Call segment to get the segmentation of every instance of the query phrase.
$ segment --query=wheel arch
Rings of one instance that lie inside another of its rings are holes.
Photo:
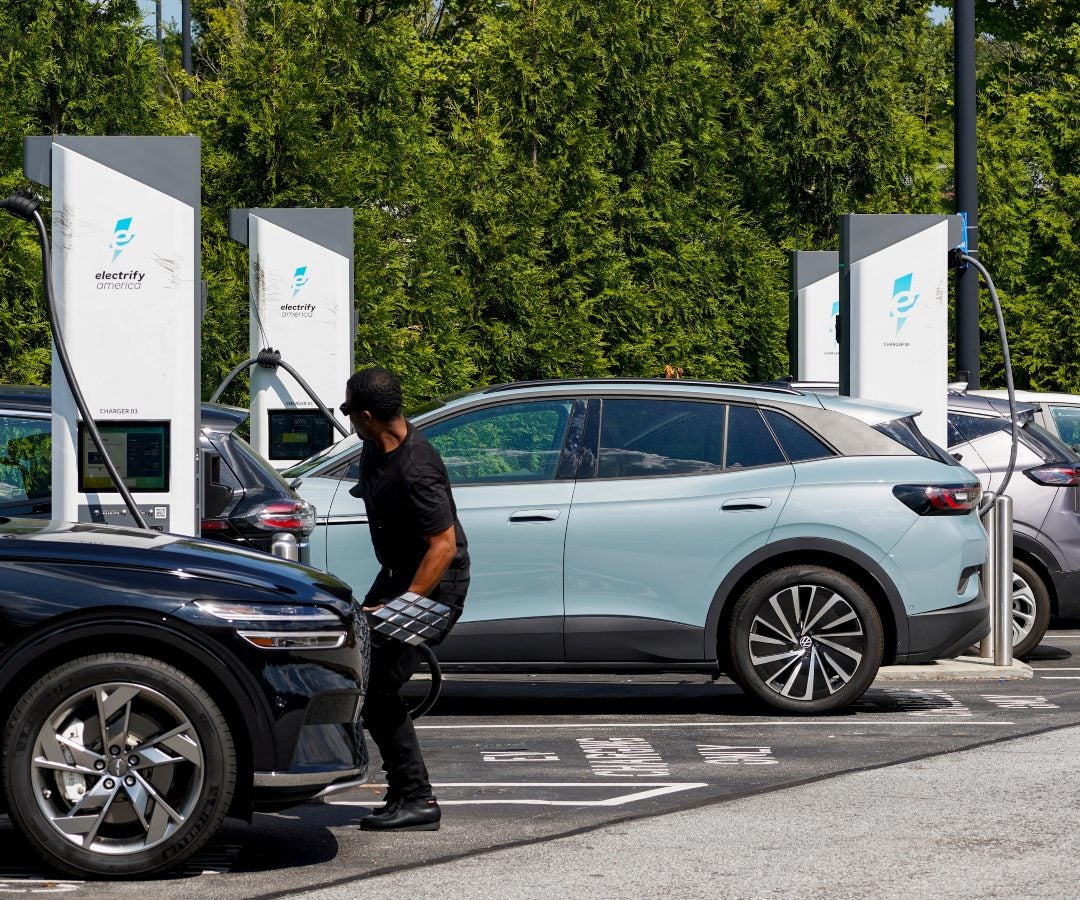
[[[1028,564],[1042,577],[1044,586],[1049,595],[1051,616],[1059,615],[1059,601],[1056,583],[1052,573],[1056,571],[1060,571],[1060,567],[1049,550],[1037,541],[1025,535],[1014,533],[1013,542],[1013,556]]]
[[[738,598],[754,581],[773,570],[792,565],[814,565],[833,569],[849,577],[865,590],[878,611],[884,632],[884,650],[882,665],[889,665],[907,652],[909,636],[907,618],[899,592],[889,575],[873,560],[863,552],[840,542],[822,538],[794,538],[766,545],[745,558],[731,570],[715,593],[706,621],[705,631],[706,653],[716,652],[720,670],[725,671],[731,662],[726,658],[725,642],[720,641],[720,635],[727,632],[733,607]]]
[[[19,698],[40,677],[60,665],[86,655],[112,652],[133,654],[154,658],[177,668],[195,680],[216,702],[228,722],[236,750],[237,781],[229,815],[250,819],[252,807],[253,773],[260,763],[256,759],[259,749],[273,746],[272,737],[254,713],[259,696],[222,661],[222,651],[187,633],[182,624],[173,621],[167,629],[157,622],[126,612],[111,616],[95,609],[94,620],[76,619],[35,635],[11,653],[0,669],[0,721],[7,721]]]

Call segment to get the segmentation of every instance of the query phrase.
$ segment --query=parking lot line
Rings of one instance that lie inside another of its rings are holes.
[[[547,788],[620,787],[647,788],[649,790],[636,790],[630,793],[600,800],[555,800],[532,798],[514,798],[459,800],[439,800],[440,806],[459,805],[534,805],[608,807],[618,806],[679,792],[708,787],[708,783],[634,782],[501,782],[497,783],[475,782],[443,783],[433,784],[433,788],[440,789],[455,787],[528,787]],[[371,801],[329,801],[326,805],[345,806],[371,806]]]
[[[965,724],[999,727],[1016,725],[1011,721],[976,721],[964,719],[928,720],[914,718],[902,720],[876,721],[870,719],[834,720],[777,720],[726,722],[646,723],[624,723],[599,721],[591,723],[498,724],[444,725],[417,725],[415,730],[511,730],[534,729],[588,729],[594,731],[617,728],[640,729],[757,727],[776,726],[792,727],[877,726],[907,726],[916,725],[925,726]]]

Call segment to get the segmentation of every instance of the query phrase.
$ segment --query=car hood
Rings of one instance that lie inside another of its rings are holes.
[[[338,600],[352,601],[351,588],[332,576],[264,553],[200,539],[137,529],[101,525],[0,517],[0,565],[6,559],[54,559],[58,562],[116,566],[167,571],[183,578],[200,578],[246,585],[254,589],[273,592],[288,600],[311,599],[314,592],[326,592]]]

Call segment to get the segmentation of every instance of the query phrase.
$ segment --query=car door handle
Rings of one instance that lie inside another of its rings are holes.
[[[772,498],[765,497],[749,498],[737,498],[728,500],[723,503],[721,509],[725,511],[756,510],[768,508],[772,502]]]
[[[516,511],[510,515],[509,520],[512,523],[546,522],[557,520],[561,514],[561,509],[529,509]]]

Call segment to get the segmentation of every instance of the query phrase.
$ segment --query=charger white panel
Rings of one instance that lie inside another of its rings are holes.
[[[286,208],[233,210],[229,219],[232,237],[248,244],[250,252],[250,306],[249,345],[252,359],[264,348],[273,348],[302,377],[348,431],[350,422],[336,410],[344,395],[346,381],[353,372],[356,323],[353,298],[353,210]],[[251,436],[254,447],[277,468],[283,469],[338,440],[339,436],[305,391],[285,369],[254,366],[250,378]]]
[[[796,251],[791,253],[791,285],[790,326],[792,338],[791,353],[791,373],[798,381],[814,381],[839,382],[840,354],[836,325],[839,312],[840,277],[839,272],[839,253],[835,251]]]
[[[946,411],[948,372],[948,253],[950,242],[950,217],[929,215],[845,215],[841,219],[841,392],[847,395],[916,407],[923,410],[917,421],[925,435],[943,447],[947,445]]]
[[[199,534],[199,371],[202,292],[199,269],[200,180],[199,139],[189,137],[27,138],[25,153],[27,175],[52,188],[52,272],[56,295],[58,320],[78,382],[112,459],[151,528],[187,535]],[[81,422],[54,348],[52,368],[52,490],[54,519],[133,525],[133,521]]]

